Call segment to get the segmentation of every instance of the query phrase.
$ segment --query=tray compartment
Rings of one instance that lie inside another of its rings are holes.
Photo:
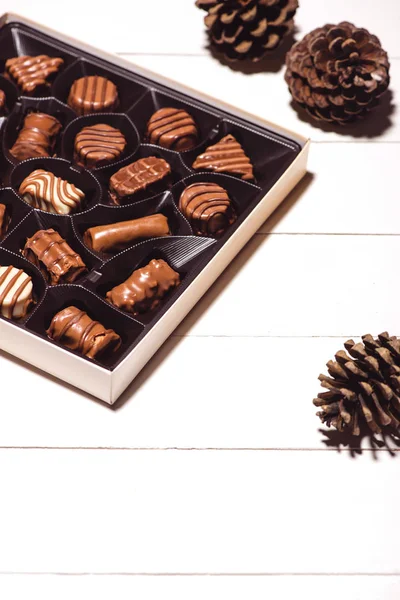
[[[7,207],[7,211],[11,218],[6,235],[4,237],[2,241],[0,238],[0,248],[4,242],[4,241],[13,230],[33,209],[26,204],[15,192],[12,188],[4,188],[0,190],[0,203],[5,205]]]

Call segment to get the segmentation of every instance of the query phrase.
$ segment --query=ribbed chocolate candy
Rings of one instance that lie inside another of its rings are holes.
[[[111,111],[117,107],[118,103],[118,91],[116,85],[111,81],[106,78],[99,76],[86,76],[75,81],[71,87],[68,99],[68,105],[80,115],[92,113]]]
[[[6,205],[2,204],[0,204],[0,240],[4,237],[7,232],[10,220],[10,216],[7,209]]]
[[[191,115],[186,111],[182,109],[172,108],[162,108],[153,114],[147,125],[147,131],[146,135],[148,142],[159,145],[165,148],[177,151],[183,151],[191,149],[198,143],[198,132],[196,124]]]
[[[23,127],[20,132],[15,143],[10,150],[10,154],[16,159],[20,161],[30,158],[48,157],[52,154],[56,141],[56,137],[62,128],[61,123],[54,116],[43,113],[30,113],[25,117]]]
[[[209,235],[218,237],[223,234],[230,225],[237,219],[230,199],[226,190],[217,184],[210,182],[203,183],[195,183],[187,187],[180,196],[179,205],[179,209],[192,225],[194,232],[198,235]]]
[[[22,270],[12,266],[0,266],[0,314],[9,319],[17,320],[25,317],[30,307],[33,303],[33,286],[31,277]]]
[[[64,62],[62,58],[50,57],[46,55],[40,55],[38,56],[20,56],[7,60],[5,64],[7,74],[14,79],[23,92],[28,94],[34,92],[38,86],[49,86],[49,77],[57,73]]]
[[[38,267],[48,282],[52,285],[56,285],[62,283],[71,283],[77,279],[81,274],[87,270],[86,266],[79,254],[77,254],[61,236],[58,232],[53,229],[37,231],[32,237],[27,239],[23,252],[23,256]]]
[[[254,180],[253,167],[249,157],[245,153],[243,148],[235,138],[234,136],[229,134],[214,145],[209,146],[202,154],[198,156],[193,164],[193,168],[197,170],[208,170],[236,175],[240,175],[243,180]]]
[[[24,179],[19,188],[19,192],[27,203],[34,207],[51,213],[60,214],[68,214],[75,210],[79,207],[85,196],[83,192],[72,184],[56,176],[52,173],[39,169],[32,172],[28,177]]]
[[[0,90],[0,116],[4,115],[4,114],[6,111],[6,96],[3,90]]]
[[[74,160],[82,166],[89,168],[99,167],[117,160],[125,150],[126,144],[126,140],[121,131],[107,124],[95,124],[95,125],[84,127],[77,135],[75,139],[74,150]]]
[[[148,157],[137,160],[116,172],[110,179],[110,194],[112,199],[115,204],[119,204],[123,199],[146,189],[163,180],[171,174],[171,166],[163,159],[155,157]]]

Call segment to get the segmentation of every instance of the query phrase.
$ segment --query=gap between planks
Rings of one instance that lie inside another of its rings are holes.
[[[167,447],[140,447],[96,446],[0,446],[0,451],[5,450],[5,451],[14,450],[36,450],[40,451],[44,450],[55,451],[120,451],[141,452],[145,451],[152,452],[165,451],[176,452],[282,452],[338,452],[337,448],[287,447]],[[388,448],[362,448],[362,452],[384,452],[388,453]],[[342,451],[350,452],[353,450],[359,450],[358,447],[347,446]],[[390,448],[390,452],[396,453],[400,452],[400,448]]]
[[[9,571],[0,571],[0,576],[19,576],[23,575],[30,576],[39,576],[84,577],[88,576],[141,577],[311,577],[309,576],[318,577],[400,577],[400,572],[387,573],[371,572],[306,572],[302,573],[280,572],[186,572],[108,572],[43,572]]]

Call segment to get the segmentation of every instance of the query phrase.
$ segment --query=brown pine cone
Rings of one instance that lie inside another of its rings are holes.
[[[390,80],[388,55],[383,49],[378,38],[367,31],[347,22],[343,22],[338,25],[326,25],[311,32],[293,46],[286,56],[287,69],[285,77],[294,100],[302,106],[315,119],[343,124],[365,116],[367,112],[378,104],[379,97],[387,90]]]
[[[348,354],[343,349],[335,355],[336,361],[328,361],[327,366],[330,377],[323,375],[318,376],[322,386],[329,391],[318,394],[313,403],[322,409],[317,414],[328,427],[332,425],[340,431],[359,436],[362,426],[366,424],[373,433],[379,433],[383,428],[398,429],[400,425],[400,338],[390,337],[387,332],[380,334],[376,340],[370,335],[362,336],[362,343],[355,344],[351,339],[344,344]]]
[[[257,61],[279,45],[285,35],[293,29],[294,23],[293,19],[298,7],[298,0],[197,0],[196,6],[209,12],[205,18],[205,23],[213,46],[230,60],[248,60]]]

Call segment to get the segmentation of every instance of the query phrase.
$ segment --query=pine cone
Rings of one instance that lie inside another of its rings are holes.
[[[280,43],[283,37],[293,29],[294,23],[293,18],[298,7],[298,0],[197,0],[196,6],[208,11],[205,22],[211,41],[215,48],[230,60],[242,60],[249,59],[253,61],[259,61],[269,51],[275,49]]]
[[[360,436],[360,426],[366,424],[372,432],[379,433],[383,428],[398,429],[400,425],[400,338],[390,337],[387,332],[380,334],[376,340],[370,335],[362,336],[362,343],[355,344],[352,339],[343,344],[350,356],[343,349],[335,355],[336,361],[328,361],[327,366],[330,377],[323,375],[318,376],[322,386],[328,390],[319,394],[313,403],[322,409],[317,414],[328,427],[332,425],[342,432],[346,431],[356,436]]]
[[[379,97],[387,90],[390,80],[388,55],[383,49],[378,38],[364,29],[360,29],[347,22],[343,22],[338,25],[326,25],[311,32],[302,40],[294,45],[288,53],[286,59],[287,70],[285,76],[294,100],[302,106],[315,119],[331,122],[346,123],[365,116],[367,112],[378,104]]]

